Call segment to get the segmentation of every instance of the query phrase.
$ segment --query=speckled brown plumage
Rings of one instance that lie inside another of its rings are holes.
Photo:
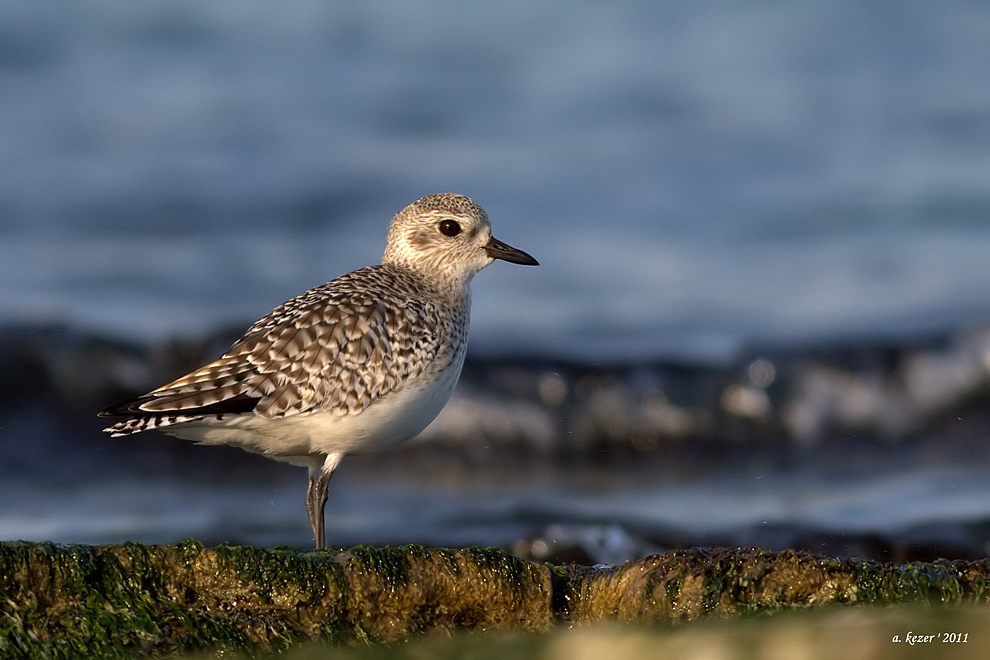
[[[133,416],[108,428],[116,436],[217,416],[250,412],[266,418],[326,411],[342,415],[357,414],[410,379],[438,372],[450,366],[466,346],[469,300],[445,300],[437,290],[411,269],[381,264],[360,269],[292,298],[258,321],[219,359],[143,396],[106,411],[111,414],[128,414]]]

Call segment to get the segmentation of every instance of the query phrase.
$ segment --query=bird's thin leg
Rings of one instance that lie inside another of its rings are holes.
[[[318,463],[311,464],[309,468],[309,481],[306,499],[306,508],[313,533],[317,550],[326,549],[324,510],[327,499],[327,489],[332,476],[343,455],[339,453],[327,455],[322,464]]]

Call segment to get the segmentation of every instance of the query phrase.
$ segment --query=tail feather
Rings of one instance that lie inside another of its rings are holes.
[[[239,414],[252,412],[260,399],[243,394],[204,406],[182,408],[178,406],[172,409],[151,411],[144,408],[144,404],[158,400],[158,396],[146,395],[110,406],[100,412],[99,416],[119,416],[127,418],[104,429],[114,437],[118,437],[203,419],[208,416],[215,416],[219,418],[226,414]]]
[[[112,437],[120,437],[146,431],[204,419],[203,416],[175,415],[166,415],[158,414],[132,417],[121,421],[102,430],[109,433]]]
[[[165,396],[161,397],[149,394],[112,405],[100,412],[98,416],[144,416],[158,414],[166,416],[170,414],[193,415],[202,416],[206,415],[253,412],[261,397],[255,397],[245,394],[241,394],[206,405],[198,406],[183,405],[182,400],[176,401],[175,405],[165,408],[160,405],[153,407],[145,407],[149,403],[158,403],[170,397]]]

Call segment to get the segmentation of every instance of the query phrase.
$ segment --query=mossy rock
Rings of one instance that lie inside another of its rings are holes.
[[[352,641],[395,642],[423,632],[459,630],[545,632],[564,623],[689,621],[812,608],[832,604],[917,602],[942,605],[987,602],[988,562],[938,562],[926,564],[893,565],[816,557],[798,552],[774,553],[756,549],[676,551],[615,567],[553,567],[524,560],[492,548],[430,549],[419,546],[373,548],[360,546],[346,551],[310,553],[236,546],[205,547],[192,541],[174,545],[146,546],[134,543],[102,546],[0,543],[0,657],[128,657],[203,649],[285,650],[309,639],[334,644]]]

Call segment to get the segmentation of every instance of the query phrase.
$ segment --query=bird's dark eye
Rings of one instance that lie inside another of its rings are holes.
[[[461,232],[461,227],[459,223],[453,220],[444,220],[439,223],[439,228],[440,232],[449,237],[455,236]]]

